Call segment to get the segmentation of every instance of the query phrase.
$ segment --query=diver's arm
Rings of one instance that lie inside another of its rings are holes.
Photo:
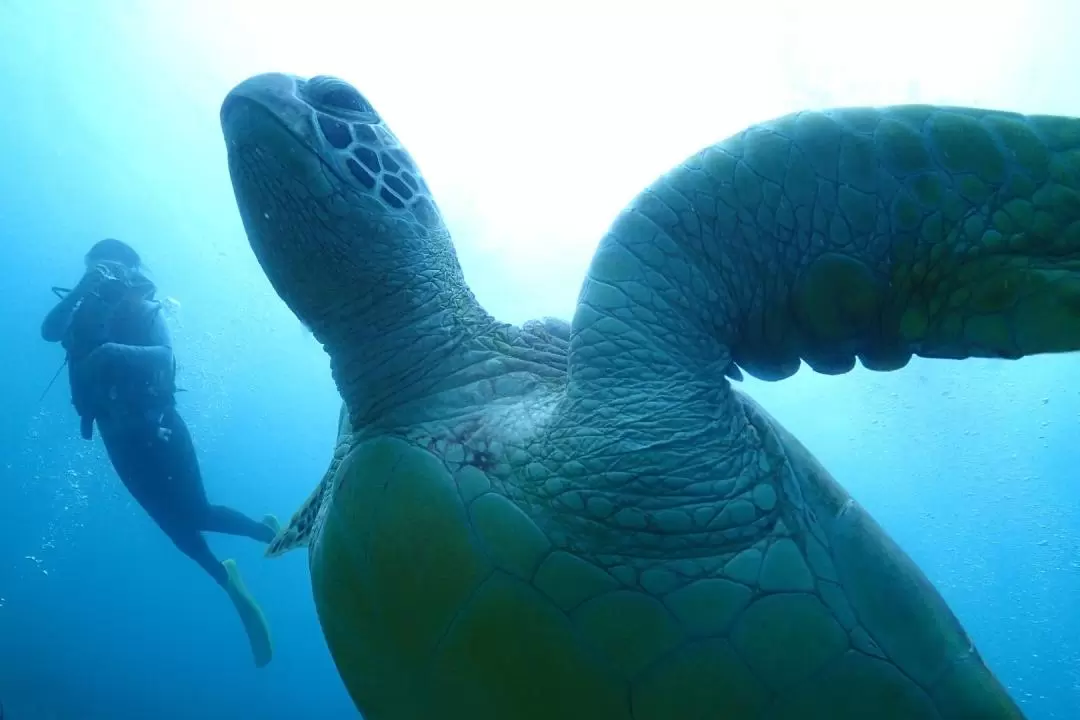
[[[132,379],[147,379],[155,377],[158,373],[171,371],[174,360],[172,348],[165,346],[142,346],[105,343],[91,353],[92,361],[113,367],[118,371],[122,368],[123,375]]]
[[[172,374],[175,362],[171,345],[171,339],[167,324],[159,307],[154,313],[152,324],[147,333],[146,345],[132,345],[116,343],[105,343],[91,353],[91,362],[112,368],[133,380],[154,381],[163,374]]]
[[[41,327],[41,337],[48,342],[60,342],[66,334],[75,310],[82,296],[73,290],[63,297],[60,301],[46,316]]]
[[[109,275],[100,264],[87,270],[76,286],[64,296],[56,306],[48,314],[41,325],[41,337],[48,342],[58,342],[62,341],[68,330],[74,313],[80,302],[86,295],[94,290]]]

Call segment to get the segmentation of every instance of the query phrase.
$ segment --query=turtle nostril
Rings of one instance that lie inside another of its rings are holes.
[[[308,82],[307,90],[312,100],[327,107],[358,112],[371,112],[370,106],[359,92],[349,84],[340,79],[329,76],[315,76]]]

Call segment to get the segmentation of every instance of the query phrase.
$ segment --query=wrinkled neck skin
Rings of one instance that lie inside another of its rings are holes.
[[[491,338],[512,333],[518,329],[493,320],[463,286],[443,288],[420,303],[410,302],[425,296],[420,289],[399,291],[402,297],[383,297],[355,315],[353,320],[323,334],[321,339],[331,359],[332,376],[349,410],[351,425],[362,433],[397,432],[429,422],[439,423],[462,408],[461,395],[467,396],[463,406],[477,408],[482,402],[474,385],[501,375],[533,372],[534,362],[509,346],[498,347]],[[351,337],[347,335],[349,328],[356,328]]]
[[[445,252],[438,267],[418,276],[411,268],[418,267],[407,260],[380,279],[365,278],[349,284],[354,296],[340,295],[342,303],[327,307],[323,313],[307,317],[311,328],[330,356],[333,379],[349,411],[351,425],[364,433],[390,431],[444,418],[449,409],[461,404],[454,397],[484,376],[529,370],[530,362],[508,346],[497,346],[490,338],[511,333],[516,329],[495,320],[480,305],[466,285],[453,252]],[[429,246],[450,248],[446,233],[439,241],[428,240]]]
[[[482,403],[477,384],[505,375],[565,375],[565,350],[552,361],[530,343],[517,342],[521,329],[496,321],[477,301],[465,283],[446,228],[419,229],[403,220],[387,220],[365,226],[363,206],[358,204],[352,223],[353,233],[332,237],[324,233],[320,242],[337,242],[318,251],[335,259],[310,278],[281,276],[274,272],[306,273],[308,267],[302,259],[264,263],[269,277],[287,303],[318,339],[330,357],[333,379],[348,409],[351,426],[361,433],[397,432],[430,420],[436,422],[462,407]],[[364,249],[392,247],[394,252],[382,254],[377,264],[361,254],[347,237],[363,239]],[[495,387],[483,387],[485,394],[495,394]],[[256,254],[268,252],[264,246]]]
[[[407,260],[392,268],[381,278],[363,277],[350,284],[352,298],[345,304],[327,307],[325,313],[310,317],[311,328],[330,356],[333,378],[350,412],[353,427],[372,428],[392,422],[388,416],[425,399],[450,383],[464,369],[463,352],[474,344],[476,336],[492,330],[496,323],[482,308],[465,285],[455,259],[449,254],[439,266],[421,277],[411,270],[416,266]],[[449,245],[448,238],[437,244]]]

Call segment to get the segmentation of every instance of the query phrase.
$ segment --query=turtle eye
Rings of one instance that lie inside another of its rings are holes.
[[[355,112],[372,112],[371,107],[357,90],[347,83],[337,78],[329,76],[316,76],[309,81],[307,89],[312,100],[328,108],[340,109]]]

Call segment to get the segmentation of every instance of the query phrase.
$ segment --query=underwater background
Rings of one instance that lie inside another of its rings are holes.
[[[77,283],[83,253],[101,237],[119,237],[140,251],[162,296],[174,299],[170,322],[179,363],[180,409],[193,431],[210,498],[256,516],[273,511],[285,522],[322,476],[330,460],[339,403],[324,353],[274,293],[248,247],[230,186],[217,110],[228,89],[252,73],[338,74],[370,98],[417,160],[455,235],[466,278],[489,311],[512,323],[547,314],[570,318],[584,271],[599,238],[620,207],[650,181],[689,154],[754,122],[806,107],[917,102],[982,106],[1032,113],[1080,115],[1080,54],[1074,45],[1080,5],[1048,0],[991,11],[985,3],[914,0],[879,10],[848,2],[719,4],[705,15],[691,3],[551,3],[531,14],[461,2],[440,9],[420,3],[284,2],[0,0],[0,569],[0,699],[8,720],[53,720],[357,718],[335,670],[315,615],[303,550],[269,561],[249,539],[209,536],[219,557],[235,557],[272,627],[276,654],[269,668],[255,670],[243,631],[223,593],[154,526],[117,481],[99,443],[80,440],[65,376],[40,397],[63,360],[61,349],[40,340],[39,324],[55,299],[49,288]],[[1060,356],[1007,361],[914,361],[899,372],[819,376],[806,369],[782,383],[744,382],[748,391],[805,443],[918,563],[950,603],[987,661],[1032,720],[1077,719],[1080,710],[1080,357]]]

